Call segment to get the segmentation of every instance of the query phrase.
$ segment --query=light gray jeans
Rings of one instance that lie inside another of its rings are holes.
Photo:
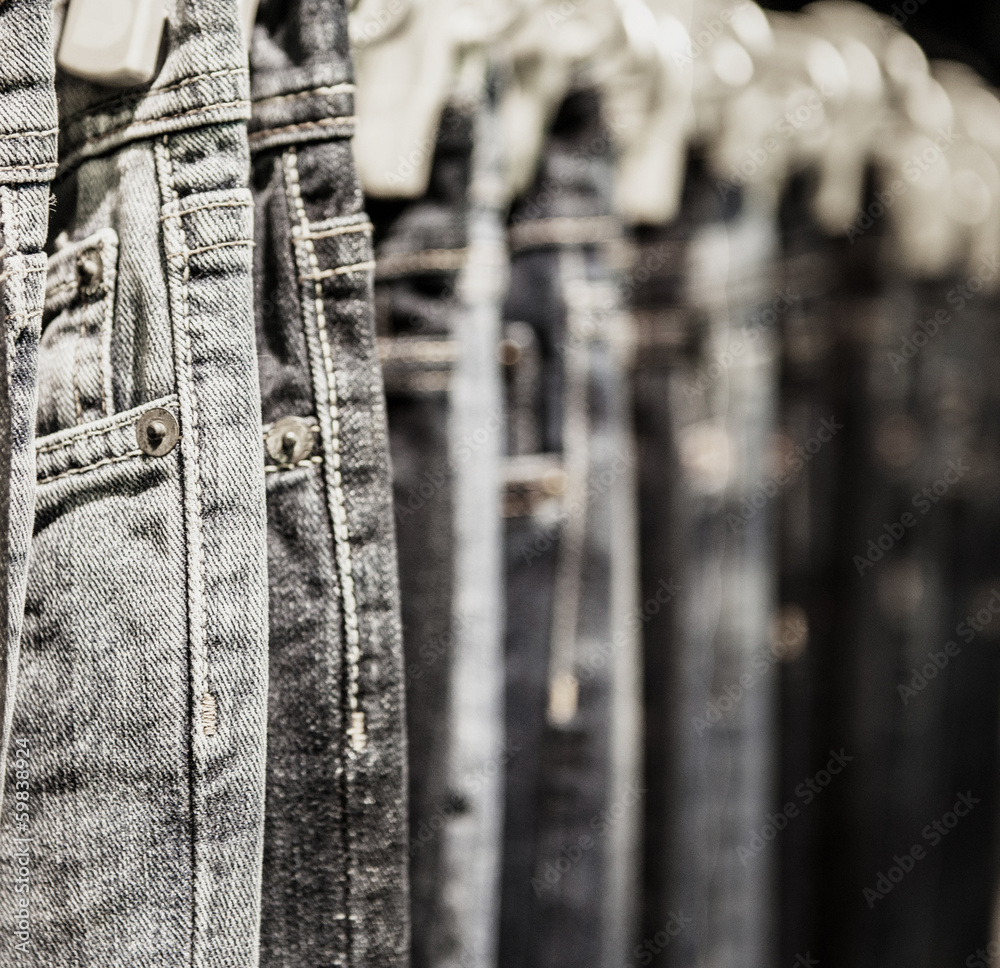
[[[260,408],[251,298],[252,200],[248,187],[248,70],[235,0],[192,0],[169,5],[165,59],[152,87],[117,92],[58,74],[59,150],[37,371],[36,496],[12,734],[17,755],[0,815],[0,877],[22,877],[23,893],[0,889],[0,964],[36,966],[253,966],[258,959],[267,692],[265,529]],[[50,39],[30,18],[5,45],[4,63],[38,42],[37,84],[44,82]],[[3,116],[19,129],[51,130],[55,119],[27,117],[27,108]],[[14,1],[0,10],[5,27],[22,10],[43,19],[45,4]],[[28,371],[19,378],[18,421],[31,406]],[[15,463],[21,476],[31,473],[22,424]],[[44,202],[25,236],[35,250],[41,242]],[[23,530],[26,487],[19,479],[18,530]],[[50,94],[30,101],[32,113],[52,101]]]

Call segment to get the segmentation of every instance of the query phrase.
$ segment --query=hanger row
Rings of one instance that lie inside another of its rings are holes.
[[[752,0],[358,0],[349,16],[357,79],[355,152],[364,188],[374,196],[419,197],[427,188],[438,126],[445,103],[476,98],[488,73],[497,80],[497,108],[506,154],[506,190],[511,199],[529,186],[535,174],[549,125],[566,94],[581,83],[598,88],[616,157],[616,206],[624,220],[634,223],[663,224],[677,215],[687,159],[692,148],[700,152],[717,182],[776,204],[789,177],[804,170],[816,173],[813,216],[825,231],[855,239],[885,216],[902,266],[921,276],[994,262],[1000,251],[1000,99],[973,70],[957,62],[928,61],[918,44],[893,20],[851,0],[818,0],[795,14],[765,12]],[[875,194],[867,194],[871,171],[875,177]]]

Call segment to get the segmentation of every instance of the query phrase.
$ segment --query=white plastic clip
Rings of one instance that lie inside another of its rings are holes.
[[[148,83],[155,74],[166,14],[165,0],[70,0],[65,20],[57,59],[60,67],[71,74],[107,85],[125,87]]]
[[[252,37],[255,24],[259,0],[239,0],[239,6],[245,44],[247,51],[251,46]]]

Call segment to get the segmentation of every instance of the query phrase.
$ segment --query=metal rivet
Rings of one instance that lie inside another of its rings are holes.
[[[146,455],[158,457],[164,456],[172,450],[179,438],[179,428],[176,418],[169,410],[162,408],[152,408],[144,413],[139,419],[136,426],[136,436],[139,447]]]
[[[266,435],[265,444],[268,453],[273,460],[283,465],[293,465],[311,456],[314,449],[314,434],[311,421],[298,417],[285,417],[275,422]]]
[[[80,291],[89,296],[99,291],[103,282],[103,260],[100,248],[93,248],[80,253],[77,258],[77,272]]]
[[[498,349],[498,356],[502,365],[508,367],[516,365],[520,360],[523,353],[522,347],[515,339],[509,338],[505,338],[500,343]]]

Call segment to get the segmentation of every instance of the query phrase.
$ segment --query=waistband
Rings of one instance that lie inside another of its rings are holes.
[[[349,137],[354,134],[354,89],[345,4],[340,0],[264,0],[258,11],[251,52],[252,74],[252,114],[249,124],[249,142],[252,151],[307,142]]]
[[[175,0],[168,5],[164,34],[166,51],[162,65],[152,85],[120,92],[60,71],[56,74],[56,87],[59,103],[59,175],[84,161],[133,141],[197,126],[246,119],[250,117],[249,72],[236,0]],[[69,0],[57,0],[54,15],[55,37],[59,37]]]

